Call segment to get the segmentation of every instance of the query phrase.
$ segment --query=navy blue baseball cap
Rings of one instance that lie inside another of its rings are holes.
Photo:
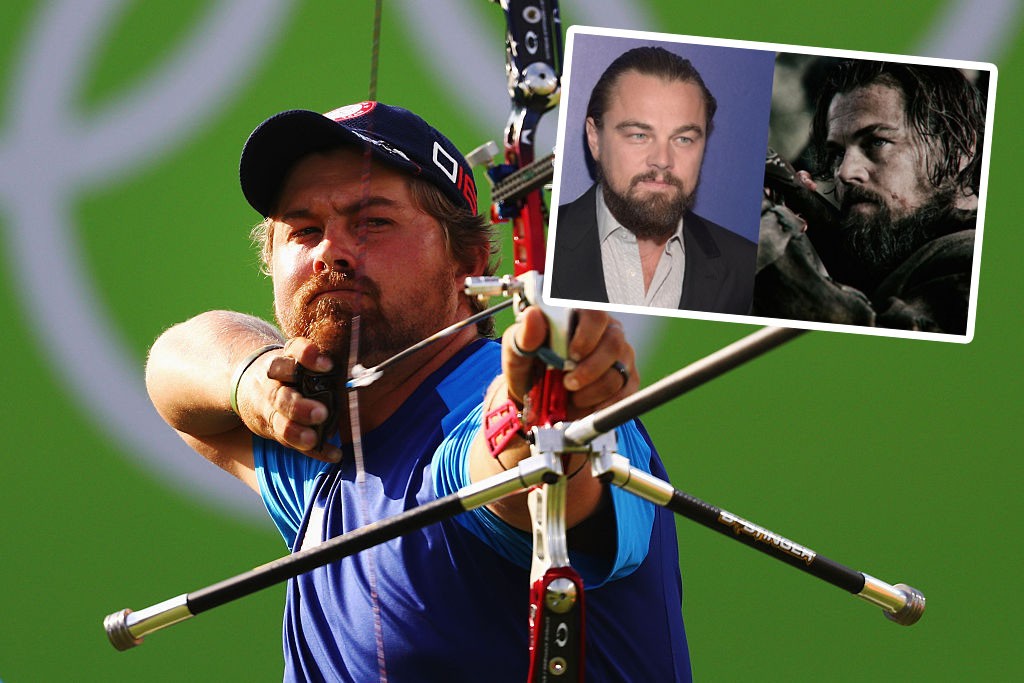
[[[253,131],[243,148],[239,170],[242,191],[249,204],[265,218],[270,215],[289,172],[296,162],[309,154],[347,145],[369,148],[375,159],[433,184],[457,205],[475,214],[477,210],[477,191],[471,168],[464,157],[447,138],[417,115],[405,109],[373,101],[367,101],[342,107],[323,114],[307,110],[289,110],[268,118]]]

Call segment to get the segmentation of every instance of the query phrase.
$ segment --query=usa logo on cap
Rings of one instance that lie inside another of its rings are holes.
[[[377,103],[373,101],[364,101],[364,102],[343,106],[326,113],[326,117],[338,122],[362,116],[368,113],[374,109]]]

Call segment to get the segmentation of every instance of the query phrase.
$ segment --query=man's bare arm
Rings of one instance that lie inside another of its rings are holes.
[[[147,389],[154,406],[163,418],[192,448],[254,489],[257,485],[253,467],[252,433],[274,440],[306,453],[315,444],[315,433],[311,427],[326,418],[326,408],[323,404],[303,398],[298,392],[267,376],[267,371],[274,357],[288,355],[312,370],[327,371],[330,364],[307,339],[288,340],[286,348],[268,351],[256,358],[240,378],[237,394],[238,415],[229,405],[233,379],[238,368],[256,351],[268,345],[286,343],[278,329],[258,318],[230,311],[209,311],[170,328],[159,337],[151,349],[146,370]],[[325,461],[337,459],[336,449],[331,447],[322,453],[308,453]]]

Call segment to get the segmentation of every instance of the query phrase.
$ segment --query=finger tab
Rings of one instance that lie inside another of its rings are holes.
[[[292,358],[285,356],[279,356],[273,359],[267,371],[268,378],[288,384],[294,384],[298,382],[297,371],[297,362]]]

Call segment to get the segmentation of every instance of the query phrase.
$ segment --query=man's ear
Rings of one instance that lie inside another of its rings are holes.
[[[490,242],[485,246],[480,247],[477,251],[477,256],[471,276],[482,276],[487,272],[491,257],[492,256]]]
[[[958,159],[958,176],[975,160],[975,154],[961,153]],[[963,182],[957,182],[961,193],[965,197],[975,197],[974,191],[970,187],[970,178]],[[976,147],[972,142],[972,150]],[[968,208],[973,208],[969,206]]]
[[[972,162],[974,158],[974,154],[961,154],[959,158],[958,165],[958,172],[963,172],[964,169]]]
[[[587,117],[585,123],[585,129],[587,142],[592,158],[596,161],[600,161],[600,144],[599,135],[600,131],[597,122],[591,117]]]
[[[482,276],[486,273],[491,257],[491,250],[490,243],[475,249],[471,261],[458,264],[456,275],[460,278]]]
[[[274,222],[268,219],[265,228],[265,234],[262,245],[260,257],[261,261],[261,271],[266,275],[273,279],[274,275],[274,258],[273,260],[274,246],[275,226]]]

